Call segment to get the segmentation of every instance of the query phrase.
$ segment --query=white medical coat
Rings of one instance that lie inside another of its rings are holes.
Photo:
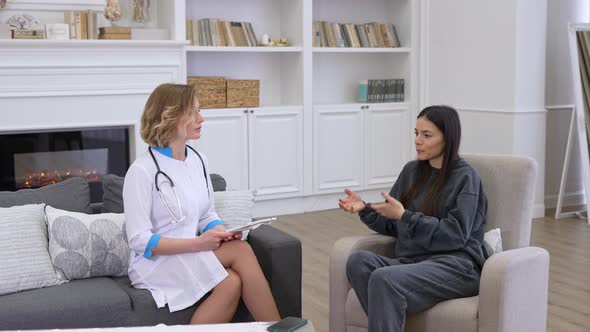
[[[194,304],[228,275],[224,268],[212,251],[205,251],[172,255],[153,255],[149,258],[144,257],[147,244],[153,234],[158,234],[163,238],[193,238],[205,228],[209,222],[218,218],[213,206],[213,193],[210,177],[208,193],[201,161],[193,151],[187,148],[187,157],[183,162],[166,156],[155,150],[152,151],[162,170],[173,180],[182,208],[184,218],[183,222],[175,223],[163,203],[154,184],[157,169],[150,155],[147,151],[132,164],[125,177],[123,192],[127,236],[132,252],[128,272],[133,287],[149,290],[159,308],[168,304],[170,312],[181,310]],[[180,214],[174,193],[165,182],[166,178],[160,174],[158,181],[162,193],[174,215],[179,218]],[[206,169],[207,159],[201,153]]]

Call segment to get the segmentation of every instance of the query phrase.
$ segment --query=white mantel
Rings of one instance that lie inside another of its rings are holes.
[[[6,133],[59,130],[63,129],[125,126],[131,129],[131,160],[135,160],[135,151],[146,147],[139,135],[139,119],[147,98],[157,85],[167,82],[185,82],[185,41],[115,41],[93,40],[67,41],[41,40],[0,40],[0,134]]]

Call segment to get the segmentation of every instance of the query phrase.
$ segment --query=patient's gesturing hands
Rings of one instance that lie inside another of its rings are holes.
[[[365,204],[358,194],[348,189],[345,189],[344,192],[348,197],[339,200],[339,207],[344,210],[351,213],[357,213],[365,208]]]
[[[387,201],[384,203],[375,203],[371,204],[371,208],[375,210],[378,213],[390,219],[399,220],[404,212],[405,209],[401,202],[400,202],[388,194],[386,193],[382,193],[383,198]]]

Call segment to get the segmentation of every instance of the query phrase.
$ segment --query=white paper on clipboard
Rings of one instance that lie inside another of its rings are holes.
[[[225,230],[228,232],[235,232],[242,231],[251,230],[255,229],[261,225],[265,224],[269,224],[278,219],[277,217],[270,217],[272,218],[267,218],[254,221],[242,226],[232,228]]]

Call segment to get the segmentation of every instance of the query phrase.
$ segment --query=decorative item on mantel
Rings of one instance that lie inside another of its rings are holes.
[[[131,40],[131,27],[113,26],[110,27],[103,27],[99,28],[99,39],[112,40]]]
[[[112,26],[116,24],[114,23],[120,19],[122,15],[120,6],[118,2],[118,0],[107,0],[107,3],[104,12],[104,16],[110,21],[111,21]]]
[[[0,0],[0,9],[4,8],[6,4],[6,0]]]
[[[29,14],[17,14],[10,17],[7,22],[14,30],[13,35],[13,39],[45,39],[45,29],[36,29],[39,24],[39,19]]]
[[[149,18],[150,4],[150,0],[133,0],[133,19],[135,22],[142,23],[149,21],[150,17]]]
[[[54,24],[45,24],[46,37],[47,39],[60,40],[70,40],[69,24],[63,23],[56,23]]]

